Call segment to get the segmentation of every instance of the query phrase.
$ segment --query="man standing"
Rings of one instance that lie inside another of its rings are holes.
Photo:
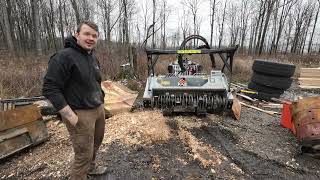
[[[99,64],[93,50],[96,45],[99,34],[97,25],[90,21],[84,21],[79,24],[75,35],[66,39],[65,44],[65,48],[52,56],[49,61],[47,73],[44,78],[43,91],[43,95],[51,102],[61,115],[62,119],[68,130],[73,145],[74,155],[74,160],[70,175],[72,180],[83,180],[87,179],[87,174],[98,169],[101,174],[107,169],[103,167],[96,168],[94,162],[97,151],[102,142],[105,128],[104,94],[101,88],[101,77]]]

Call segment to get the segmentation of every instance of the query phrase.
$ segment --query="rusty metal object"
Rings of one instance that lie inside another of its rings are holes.
[[[45,124],[40,113],[40,109],[35,105],[26,105],[28,106],[23,106],[13,109],[5,111],[0,111],[0,159],[4,158],[19,151],[28,147],[33,146],[45,141],[49,138],[48,132]]]
[[[15,107],[28,105],[33,103],[33,102],[41,100],[45,100],[46,98],[42,96],[38,96],[40,97],[21,98],[7,99],[0,99],[0,111],[6,111],[12,109],[16,108]]]
[[[32,104],[35,104],[40,108],[42,116],[43,115],[58,115],[58,113],[57,111],[49,101],[45,97],[41,96],[36,96],[38,97],[19,98],[9,99],[0,99],[0,111],[5,111],[9,110],[14,109],[17,107],[24,106]]]
[[[312,148],[316,150],[320,150],[320,96],[318,97],[307,97],[292,103],[291,108],[293,122],[296,128],[296,135],[302,146]]]

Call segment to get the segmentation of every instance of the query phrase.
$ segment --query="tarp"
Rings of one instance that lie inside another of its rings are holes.
[[[101,85],[103,90],[106,95],[104,100],[105,102],[104,106],[108,117],[110,117],[116,114],[124,112],[129,112],[132,108],[135,101],[138,95],[138,92],[130,90],[130,89],[119,83],[110,81],[105,81],[101,83]]]

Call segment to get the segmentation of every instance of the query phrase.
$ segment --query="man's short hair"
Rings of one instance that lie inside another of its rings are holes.
[[[85,23],[87,25],[96,31],[99,32],[99,30],[97,24],[94,23],[94,22],[87,20],[85,20],[81,22],[77,27],[76,32],[79,33],[81,29],[81,28]]]

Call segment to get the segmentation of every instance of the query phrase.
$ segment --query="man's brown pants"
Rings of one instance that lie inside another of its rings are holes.
[[[70,177],[71,180],[87,180],[87,174],[90,168],[90,166],[94,164],[95,157],[98,150],[102,142],[104,136],[105,126],[105,115],[104,108],[103,104],[98,107],[93,109],[79,110],[74,110],[78,117],[79,118],[76,126],[71,125],[69,121],[65,119],[63,119],[64,124],[65,123],[70,135],[71,140],[73,145],[74,153],[74,163],[73,161]]]

